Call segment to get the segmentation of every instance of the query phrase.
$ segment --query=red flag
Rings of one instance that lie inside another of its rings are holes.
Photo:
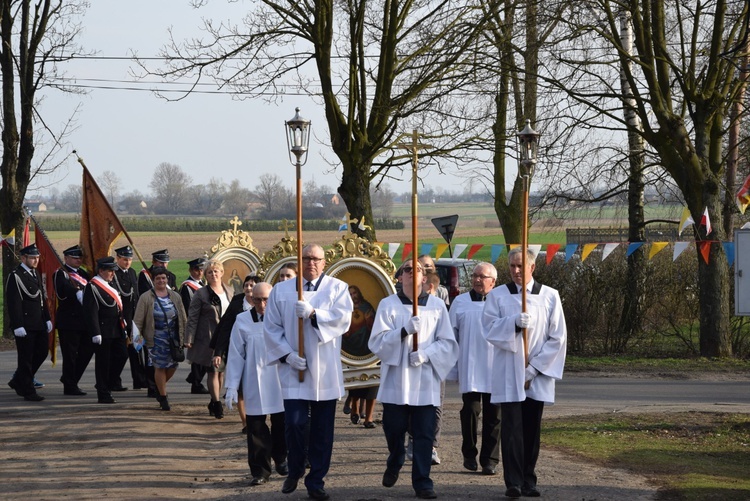
[[[467,258],[470,259],[482,248],[484,244],[472,244],[467,254]]]
[[[699,243],[699,247],[700,253],[703,258],[704,262],[708,265],[709,263],[709,259],[711,248],[711,241],[700,241]]]
[[[30,218],[26,216],[23,234],[22,244],[21,248],[24,248],[30,245]]]
[[[413,244],[411,243],[404,243],[404,245],[402,255],[402,261],[405,261],[407,257],[412,251]]]
[[[49,349],[53,366],[56,362],[56,341],[54,325],[55,324],[56,302],[56,295],[53,278],[55,271],[60,267],[61,262],[58,256],[44,235],[38,223],[35,220],[35,242],[40,254],[39,264],[37,270],[41,278],[46,294],[46,301],[50,316],[53,328],[49,335]]]
[[[701,219],[700,225],[705,226],[706,228],[706,235],[711,234],[712,230],[711,224],[707,207],[706,207],[702,216]]]
[[[83,264],[90,272],[94,272],[96,259],[108,256],[111,252],[111,247],[115,240],[124,232],[124,228],[95,181],[88,170],[84,167],[83,174],[83,198],[80,234],[80,244],[84,253]]]
[[[555,255],[560,248],[562,246],[559,244],[548,244],[546,250],[546,264],[549,265],[552,261]]]

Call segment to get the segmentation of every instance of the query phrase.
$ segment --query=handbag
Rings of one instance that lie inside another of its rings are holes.
[[[174,335],[170,328],[170,332],[168,337],[169,341],[170,357],[176,362],[185,362],[185,352],[178,335]],[[156,302],[162,310],[166,319],[168,319],[168,316],[164,308],[161,303],[157,298]],[[179,320],[175,314],[175,324],[178,328]],[[179,332],[177,328],[176,331]]]

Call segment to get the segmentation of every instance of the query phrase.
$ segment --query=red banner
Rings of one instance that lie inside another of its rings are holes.
[[[49,349],[53,366],[56,362],[56,340],[55,331],[56,295],[53,277],[55,272],[60,266],[60,260],[53,248],[50,246],[37,222],[35,222],[35,242],[40,254],[40,258],[37,270],[39,274],[42,278],[42,282],[45,290],[47,306],[49,311],[53,328],[49,335]]]

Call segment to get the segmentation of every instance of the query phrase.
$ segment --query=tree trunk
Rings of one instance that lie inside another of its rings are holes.
[[[369,165],[359,165],[355,167],[344,167],[345,174],[342,178],[342,182],[338,189],[338,191],[345,203],[350,216],[359,220],[364,216],[366,227],[364,231],[358,228],[352,228],[353,233],[367,239],[371,242],[376,242],[376,233],[373,224],[372,207],[370,193],[370,180],[369,175],[370,169]]]

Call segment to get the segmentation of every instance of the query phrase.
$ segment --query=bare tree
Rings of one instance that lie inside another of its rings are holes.
[[[82,184],[70,184],[62,193],[59,200],[60,209],[70,212],[76,212],[80,213],[82,206]]]
[[[86,6],[85,2],[57,0],[3,0],[0,4],[0,72],[2,76],[2,153],[0,199],[0,230],[5,234],[15,229],[17,234],[21,235],[23,216],[23,201],[30,183],[39,174],[50,172],[55,166],[54,155],[59,149],[66,130],[53,135],[46,127],[37,106],[38,102],[37,92],[44,87],[53,86],[62,90],[71,90],[50,82],[58,73],[57,63],[67,59],[78,50],[75,41],[80,28],[75,19]],[[3,284],[17,262],[14,253],[7,246],[3,251]],[[34,165],[35,150],[39,145],[39,129],[52,135],[53,139],[46,145],[47,153],[42,150],[41,160]],[[8,333],[9,317],[6,313],[3,324],[4,333]]]
[[[230,184],[225,194],[222,206],[225,213],[236,214],[243,217],[247,210],[247,206],[251,199],[251,191],[241,186],[239,179],[235,179]]]
[[[192,181],[191,177],[186,173],[177,165],[164,162],[158,165],[154,172],[151,183],[149,185],[153,191],[157,207],[164,213],[175,214],[182,212],[189,200],[188,197]]]
[[[118,175],[111,170],[106,170],[101,175],[98,182],[113,209],[114,208],[118,198],[121,184],[122,182]]]
[[[331,147],[343,171],[338,189],[350,213],[363,215],[371,220],[372,210],[369,188],[371,181],[400,174],[399,166],[408,165],[408,156],[396,147],[400,134],[423,125],[426,115],[436,114],[450,103],[447,97],[473,69],[470,64],[461,64],[482,29],[485,14],[478,7],[483,0],[391,2],[312,0],[259,0],[239,26],[226,22],[204,21],[207,40],[171,41],[162,54],[169,60],[169,67],[147,72],[171,79],[190,77],[197,83],[203,78],[213,78],[220,86],[231,86],[244,96],[279,98],[290,92],[307,93],[321,99],[324,108]],[[459,120],[433,121],[438,126],[430,140],[432,145],[450,143],[460,130]],[[375,241],[375,230],[357,231]]]
[[[278,175],[265,173],[259,177],[259,183],[255,188],[254,196],[263,206],[266,214],[271,215],[279,208],[287,202],[286,198],[286,191],[282,181]]]
[[[214,213],[220,209],[225,197],[227,193],[227,188],[224,182],[217,178],[212,177],[207,185],[199,185],[195,187],[197,201],[198,207],[201,213],[208,214]]]

